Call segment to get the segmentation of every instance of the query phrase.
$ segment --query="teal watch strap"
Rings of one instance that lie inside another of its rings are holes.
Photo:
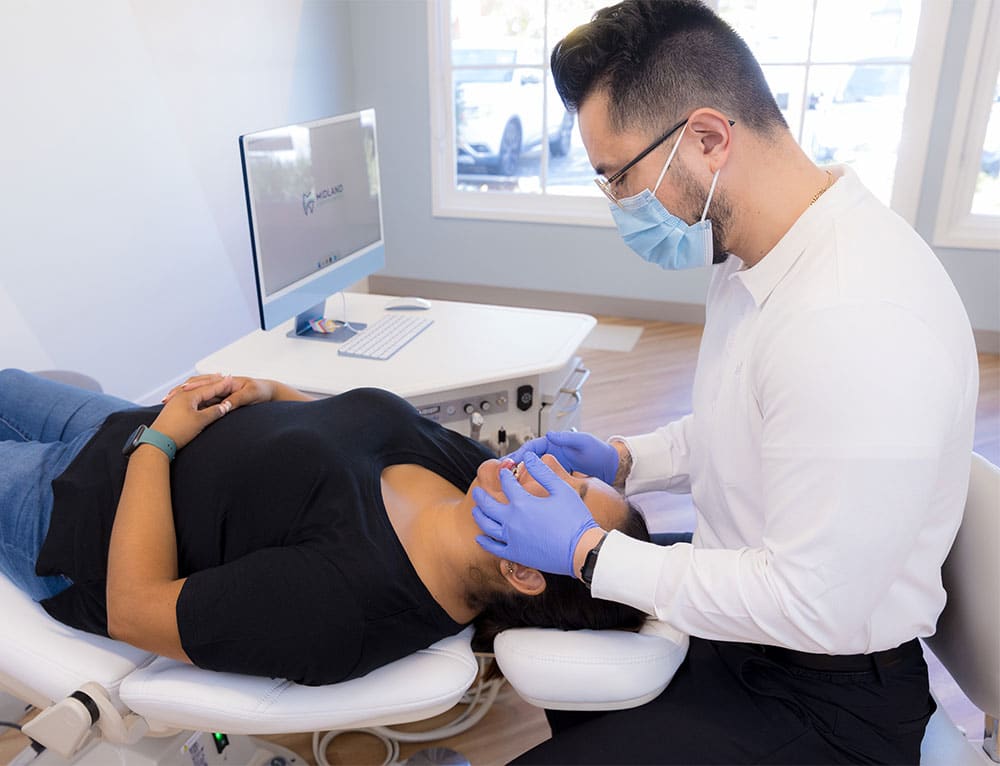
[[[165,453],[171,462],[177,454],[177,448],[175,442],[169,437],[162,433],[147,427],[143,431],[135,442],[136,448],[141,444],[150,444],[157,447]]]

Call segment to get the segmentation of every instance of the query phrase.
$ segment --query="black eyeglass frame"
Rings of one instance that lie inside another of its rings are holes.
[[[630,161],[608,178],[601,176],[594,178],[595,182],[602,191],[612,202],[619,204],[619,201],[611,189],[612,185],[619,180],[631,169],[650,153],[660,146],[689,121],[690,115],[677,123],[661,136],[655,140]],[[734,120],[728,119],[730,127],[736,125]]]

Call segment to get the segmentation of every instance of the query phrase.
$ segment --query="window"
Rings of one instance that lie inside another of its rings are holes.
[[[442,0],[429,4],[434,214],[611,225],[606,203],[592,182],[593,172],[581,142],[575,116],[563,108],[548,72],[548,56],[555,42],[612,0]],[[909,86],[921,77],[934,81],[940,56],[951,2],[940,0],[772,0],[708,0],[742,34],[757,57],[792,132],[809,155],[819,163],[849,162],[875,194],[913,220],[935,89]],[[913,59],[915,50],[921,51],[923,69]]]
[[[934,238],[935,245],[1000,250],[1000,48],[995,43],[1000,33],[1000,4],[981,2],[975,7],[970,26],[970,43],[967,49],[951,132],[951,139],[946,161]]]

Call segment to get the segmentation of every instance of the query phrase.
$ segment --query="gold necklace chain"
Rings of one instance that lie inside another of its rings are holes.
[[[834,175],[828,170],[826,170],[827,180],[826,185],[814,194],[809,204],[811,206],[831,187],[834,181]]]

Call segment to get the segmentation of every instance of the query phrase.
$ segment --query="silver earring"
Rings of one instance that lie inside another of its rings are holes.
[[[514,573],[514,568],[512,563],[508,562],[507,565],[507,571],[509,575],[513,575]]]

